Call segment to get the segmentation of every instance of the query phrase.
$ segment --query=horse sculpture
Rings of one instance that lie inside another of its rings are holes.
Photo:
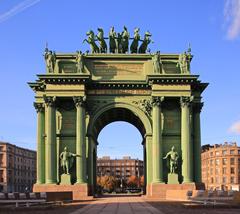
[[[91,30],[86,33],[86,34],[88,37],[88,39],[84,39],[83,42],[84,43],[85,41],[90,45],[91,53],[99,53],[99,49],[95,42],[95,36],[93,31]]]
[[[124,26],[124,29],[122,33],[122,42],[121,40],[122,48],[122,52],[124,53],[128,52],[129,42],[129,38],[130,36],[128,30],[127,32],[127,28],[128,27]]]
[[[139,31],[140,29],[139,28],[135,28],[134,31],[134,37],[131,45],[130,48],[131,53],[137,53],[138,49],[138,43],[140,39]]]
[[[117,35],[116,37],[116,32],[114,31],[114,27],[112,27],[110,28],[109,37],[109,47],[110,47],[109,49],[110,53],[115,53],[117,48],[116,39]]]
[[[144,39],[140,47],[139,48],[139,53],[146,53],[148,45],[152,42],[151,37],[152,36],[150,32],[147,31],[144,36]]]
[[[107,51],[107,47],[106,43],[104,39],[104,32],[102,28],[98,28],[98,33],[96,37],[98,39],[99,43],[99,49],[100,53],[106,53]]]

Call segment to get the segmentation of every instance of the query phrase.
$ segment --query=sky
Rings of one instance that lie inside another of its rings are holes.
[[[24,147],[32,149],[36,149],[36,113],[33,107],[34,94],[26,82],[36,81],[36,74],[45,74],[45,63],[43,57],[43,52],[47,41],[49,49],[59,52],[74,52],[78,50],[85,51],[89,49],[88,45],[81,42],[86,38],[86,33],[90,28],[96,32],[98,27],[102,27],[107,34],[110,27],[114,25],[117,32],[121,32],[125,24],[128,28],[130,33],[133,36],[133,29],[139,26],[141,35],[148,30],[152,33],[154,42],[150,47],[151,51],[155,52],[159,50],[163,53],[180,53],[186,50],[190,41],[194,57],[191,66],[192,74],[199,74],[201,81],[210,83],[203,95],[204,106],[201,114],[202,134],[202,144],[211,144],[235,141],[240,145],[240,58],[240,0],[168,0],[128,1],[124,0],[118,1],[107,1],[50,0],[0,0],[0,75],[1,79],[0,90],[0,141],[6,141]],[[116,122],[106,126],[99,135],[98,156],[109,155],[114,158],[129,155],[136,158],[142,158],[141,136],[138,130],[133,126],[124,122]]]

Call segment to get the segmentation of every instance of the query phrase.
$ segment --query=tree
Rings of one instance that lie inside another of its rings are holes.
[[[139,182],[138,178],[134,175],[133,175],[129,177],[127,183],[128,187],[133,187],[134,188],[138,186]]]
[[[145,183],[144,176],[141,176],[140,179],[140,186],[143,187],[144,187]]]
[[[112,191],[114,188],[116,183],[116,179],[112,176],[108,176],[104,175],[106,176],[97,177],[97,185],[101,187],[102,189],[106,189],[110,191]]]

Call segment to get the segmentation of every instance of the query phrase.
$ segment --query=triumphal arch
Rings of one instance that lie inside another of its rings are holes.
[[[139,29],[135,29],[131,44],[129,46],[130,38],[126,26],[122,33],[117,34],[112,27],[107,38],[103,37],[103,31],[100,27],[96,36],[92,30],[88,32],[86,42],[90,44],[91,52],[56,53],[46,48],[44,55],[46,62],[46,74],[39,74],[37,80],[29,84],[35,93],[35,100],[34,105],[37,112],[37,181],[34,187],[34,192],[60,192],[71,191],[75,199],[86,196],[93,195],[96,187],[96,162],[98,133],[108,124],[114,121],[126,121],[134,125],[140,132],[143,138],[145,179],[146,187],[146,195],[150,197],[164,197],[167,190],[191,190],[201,188],[201,157],[200,111],[202,107],[201,94],[208,85],[199,81],[199,76],[191,73],[190,64],[192,59],[191,48],[180,54],[166,54],[158,52],[152,53],[147,51],[148,46],[151,42],[151,34],[146,31],[144,38],[140,38]],[[140,48],[137,43],[141,43]]]

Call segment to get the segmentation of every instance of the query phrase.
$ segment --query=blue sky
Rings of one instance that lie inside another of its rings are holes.
[[[163,53],[178,53],[186,50],[188,43],[191,42],[194,56],[192,63],[192,74],[199,74],[202,81],[211,83],[203,95],[204,107],[202,113],[202,144],[222,143],[226,141],[235,141],[240,142],[240,71],[239,67],[240,59],[240,0],[183,0],[128,1],[122,0],[118,2],[106,1],[50,0],[16,0],[6,1],[0,0],[0,61],[1,75],[0,94],[1,98],[0,117],[0,140],[10,142],[25,147],[36,149],[36,114],[32,104],[35,96],[26,83],[36,79],[36,74],[44,73],[45,64],[42,55],[47,40],[49,48],[61,52],[74,52],[78,49],[86,51],[89,47],[81,42],[90,28],[96,31],[97,27],[102,27],[106,33],[113,24],[118,32],[122,31],[123,25],[127,26],[132,35],[134,27],[140,27],[142,36],[147,29],[153,34],[154,43],[150,47],[153,52],[159,50]],[[128,154],[134,157],[142,158],[142,152],[141,139],[137,129],[130,124],[120,123],[109,124],[99,135],[99,156],[110,154],[114,157]],[[125,136],[130,136],[131,142],[126,142]],[[119,136],[119,127],[124,134]]]

